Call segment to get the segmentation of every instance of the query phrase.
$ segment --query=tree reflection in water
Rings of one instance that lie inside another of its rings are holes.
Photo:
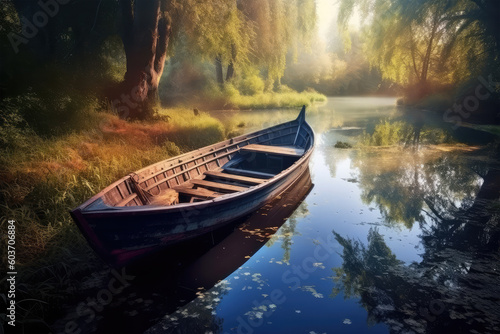
[[[332,297],[343,294],[345,298],[360,296],[362,306],[368,311],[370,323],[385,322],[393,332],[439,333],[446,332],[469,333],[500,332],[500,259],[499,252],[500,228],[499,224],[500,210],[500,168],[497,148],[495,161],[488,157],[491,153],[480,156],[476,153],[446,153],[431,159],[422,159],[422,155],[416,155],[411,160],[404,156],[397,162],[375,164],[365,157],[356,162],[359,169],[363,200],[368,203],[376,203],[389,226],[401,224],[409,228],[416,222],[420,223],[422,244],[425,250],[421,262],[407,265],[400,261],[387,245],[377,229],[370,230],[366,247],[359,241],[344,237],[333,231],[336,239],[343,248],[343,266],[334,270],[334,285]]]

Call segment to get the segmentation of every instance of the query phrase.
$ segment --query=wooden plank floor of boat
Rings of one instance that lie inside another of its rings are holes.
[[[252,144],[244,146],[239,150],[247,152],[267,153],[280,155],[296,157],[300,157],[304,154],[305,150],[301,148],[293,146],[277,146],[267,145]]]
[[[238,183],[251,184],[253,185],[260,184],[266,181],[265,179],[260,178],[250,177],[225,173],[214,171],[208,171],[204,173],[205,175],[211,177],[209,178],[219,179],[227,181],[233,181]]]
[[[191,183],[197,187],[202,187],[212,189],[218,192],[235,192],[242,191],[248,189],[245,187],[216,182],[195,179],[190,181]]]
[[[231,173],[232,169],[226,170],[226,173],[222,172],[222,168],[211,171],[206,171],[203,175],[210,178],[210,181],[202,179],[193,179],[188,181],[188,184],[179,186],[173,188],[179,193],[191,197],[191,201],[195,198],[206,200],[212,199],[224,195],[221,193],[227,193],[243,191],[254,185],[258,185],[267,181],[266,179],[275,175],[243,170],[234,170],[238,173]],[[274,147],[280,149],[279,151],[290,155],[290,148],[284,147]],[[251,172],[257,175],[253,176],[238,175],[241,171],[241,173]],[[260,146],[265,147],[270,147],[266,145],[246,145],[253,147],[257,146],[257,150]],[[222,182],[232,182],[240,184],[238,185],[224,183]]]
[[[222,194],[218,194],[212,191],[202,188],[196,188],[198,189],[189,188],[184,186],[180,186],[174,188],[178,193],[189,196],[195,198],[203,199],[207,200],[216,198],[217,197],[222,196]]]

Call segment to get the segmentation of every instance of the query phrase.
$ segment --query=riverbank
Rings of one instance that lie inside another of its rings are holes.
[[[285,108],[301,108],[303,105],[310,106],[317,102],[325,102],[328,97],[312,89],[298,92],[283,85],[278,91],[265,91],[262,89],[258,89],[249,94],[242,93],[234,86],[230,84],[225,84],[223,88],[213,85],[202,91],[181,95],[168,95],[163,97],[166,106],[182,106],[188,108],[196,108],[202,110],[251,110],[262,109]]]

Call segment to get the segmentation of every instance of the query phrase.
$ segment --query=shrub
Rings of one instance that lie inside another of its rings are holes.
[[[240,85],[240,90],[242,94],[247,95],[252,95],[261,94],[264,90],[265,86],[265,82],[262,79],[258,74],[251,74],[243,79]]]
[[[338,140],[334,146],[336,148],[347,149],[352,148],[352,145],[346,142],[339,141]]]

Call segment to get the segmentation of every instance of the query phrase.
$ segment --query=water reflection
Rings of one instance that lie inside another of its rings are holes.
[[[283,256],[281,260],[282,261],[287,264],[289,264],[290,256],[291,249],[293,242],[292,240],[294,236],[301,235],[299,231],[297,231],[297,226],[300,220],[305,217],[309,214],[307,203],[303,203],[303,205],[299,206],[293,213],[290,217],[282,226],[277,233],[272,236],[266,246],[271,248],[277,240],[281,240],[281,247],[283,250]]]
[[[500,184],[499,155],[498,148],[496,152],[484,151],[464,153],[451,152],[443,153],[429,152],[408,156],[399,151],[400,159],[396,159],[391,152],[363,152],[354,159],[354,164],[359,170],[359,178],[363,201],[376,204],[388,225],[401,223],[409,229],[417,221],[422,232],[420,236],[424,249],[421,261],[408,265],[399,260],[377,228],[370,228],[366,244],[333,231],[335,238],[342,247],[342,265],[334,269],[332,298],[342,293],[346,299],[357,296],[368,313],[370,323],[384,323],[390,326],[392,332],[440,333],[445,332],[500,332],[500,286],[500,258],[498,251],[500,238],[499,213]],[[492,163],[491,156],[498,158]]]
[[[433,148],[423,148],[418,153],[400,148],[378,149],[369,148],[358,151],[353,161],[353,166],[359,170],[359,181],[362,192],[361,197],[364,203],[377,205],[387,224],[394,225],[400,223],[411,229],[415,222],[424,223],[429,213],[440,211],[444,214],[452,214],[461,207],[469,205],[478,190],[482,180],[465,161],[466,158],[459,148],[454,148],[452,152],[446,152]],[[474,166],[478,169],[485,168],[478,163]],[[425,203],[429,207],[423,210]]]

